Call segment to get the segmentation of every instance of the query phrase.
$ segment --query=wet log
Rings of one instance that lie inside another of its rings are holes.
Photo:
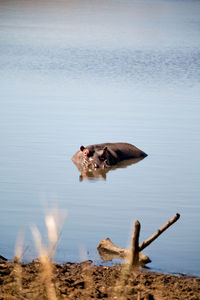
[[[125,249],[117,246],[108,238],[105,239],[100,241],[100,242],[97,249],[101,258],[106,261],[109,261],[115,258],[123,259],[129,261],[130,261],[131,257],[131,250]],[[144,255],[146,254],[139,253],[139,265],[143,266],[151,262],[151,261],[148,256]]]

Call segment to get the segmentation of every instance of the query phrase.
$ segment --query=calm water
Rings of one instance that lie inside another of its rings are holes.
[[[45,238],[44,207],[54,204],[68,213],[56,255],[56,261],[81,260],[83,248],[89,259],[102,263],[95,248],[101,239],[108,237],[119,246],[126,247],[130,238],[133,223],[137,218],[142,224],[141,241],[147,238],[179,211],[181,219],[144,251],[152,260],[150,267],[155,270],[190,273],[200,275],[200,261],[199,257],[200,241],[200,193],[199,178],[200,124],[199,120],[200,102],[200,1],[131,1],[126,0],[36,1],[20,1],[0,1],[0,191],[1,208],[0,213],[0,254],[10,259],[13,258],[16,237],[21,228],[26,231],[25,245],[31,245],[24,258],[28,261],[34,256],[30,225],[36,224]],[[72,162],[71,157],[80,145],[108,142],[122,141],[134,144],[150,155],[146,158],[133,166],[108,172],[106,180],[79,181],[79,172]]]

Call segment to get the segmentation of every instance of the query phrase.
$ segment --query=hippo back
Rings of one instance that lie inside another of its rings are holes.
[[[118,161],[122,161],[122,160],[134,158],[145,157],[147,156],[147,154],[138,148],[131,144],[127,143],[117,142],[119,143],[107,143],[92,145],[86,147],[92,151],[99,151],[107,147],[114,157],[116,157]]]

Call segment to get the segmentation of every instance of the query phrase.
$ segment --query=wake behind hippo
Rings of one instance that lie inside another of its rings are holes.
[[[72,156],[72,161],[76,164],[78,168],[85,169],[89,168],[90,169],[95,169],[99,168],[104,169],[114,166],[123,161],[131,159],[143,158],[147,156],[147,154],[138,148],[131,144],[127,143],[105,143],[101,144],[90,145],[86,147],[81,146],[79,151]]]

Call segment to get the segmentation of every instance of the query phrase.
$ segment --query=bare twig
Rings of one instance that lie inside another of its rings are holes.
[[[150,237],[139,245],[139,251],[141,251],[148,246],[160,235],[168,228],[173,224],[180,218],[180,214],[177,213],[175,216],[166,223],[159,229]]]

